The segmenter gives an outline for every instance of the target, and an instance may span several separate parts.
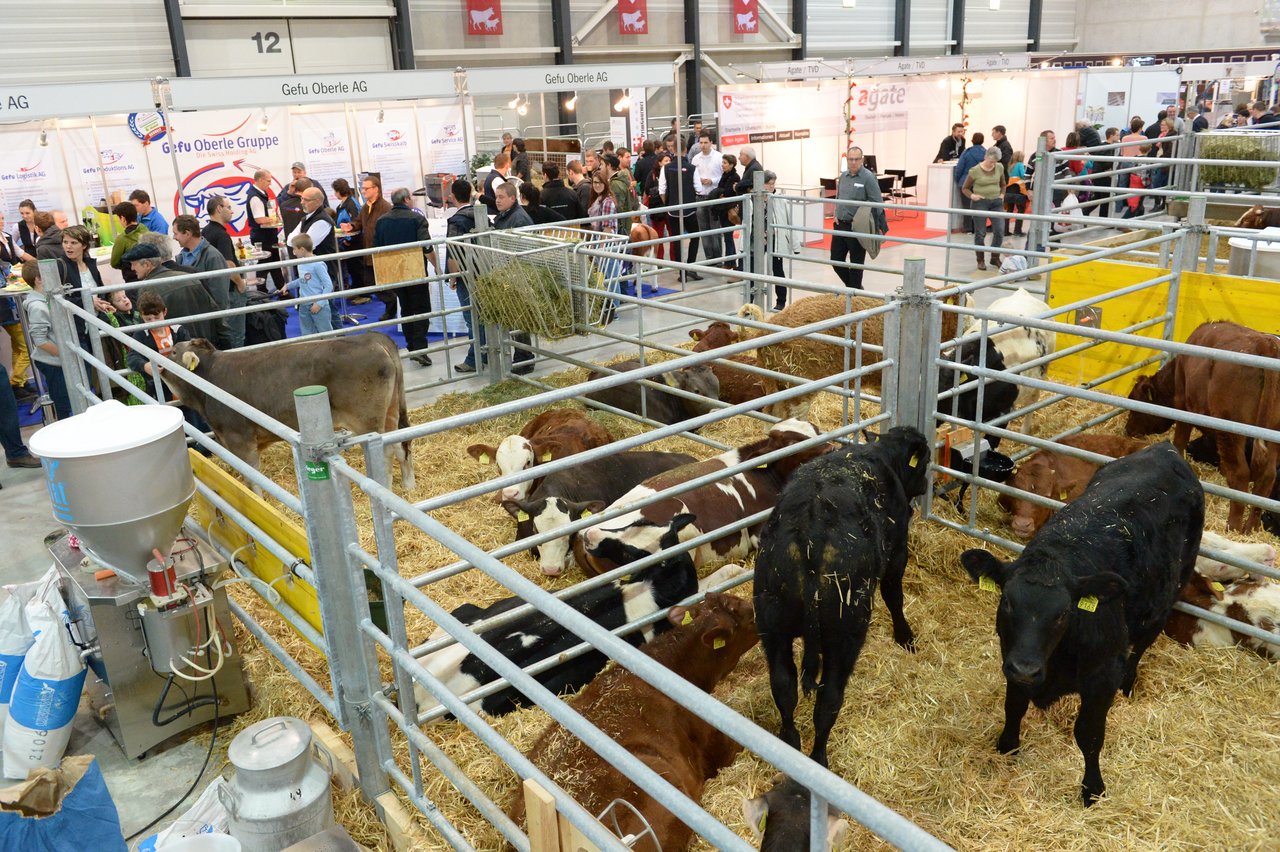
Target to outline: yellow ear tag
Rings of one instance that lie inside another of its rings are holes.
[[[980,590],[991,592],[999,593],[1000,589],[997,583],[990,577],[985,575],[984,575],[979,578],[978,586]]]
[[[489,462],[489,457],[487,453],[482,453],[479,457],[479,463],[486,466]]]
[[[920,460],[918,455],[913,455],[909,461],[909,466],[912,468],[916,468],[918,465]]]
[[[517,513],[516,517],[519,522],[523,522],[528,521],[530,517],[527,512],[522,510]]]
[[[717,638],[713,640],[713,649],[718,650],[722,648],[726,645],[726,641],[721,638]]]
[[[1091,613],[1096,611],[1098,604],[1098,599],[1094,596],[1086,596],[1081,598],[1080,598],[1077,604],[1078,608]]]
[[[549,449],[542,454],[539,461],[545,462],[549,462],[553,459],[552,453]]]
[[[593,513],[589,510],[584,510],[579,517],[584,519],[593,515]]]
[[[1060,502],[1067,502],[1068,494],[1066,490],[1060,491],[1060,493],[1058,498]]]
[[[681,623],[682,626],[688,625],[693,622],[693,618],[690,612],[686,611],[682,620]]]
[[[758,824],[758,830],[761,835],[763,835],[765,831],[766,824],[767,818],[767,811],[762,813]]]
[[[1224,587],[1222,583],[1213,580],[1210,584],[1211,588],[1215,591],[1220,592],[1224,591]]]

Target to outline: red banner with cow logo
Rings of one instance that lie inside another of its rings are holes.
[[[733,15],[734,34],[759,34],[759,23],[758,0],[731,0],[731,11]]]
[[[618,0],[619,35],[648,35],[647,10],[647,0]]]
[[[466,0],[467,24],[467,35],[503,35],[501,0]]]

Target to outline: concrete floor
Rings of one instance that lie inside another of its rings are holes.
[[[94,718],[85,703],[81,706],[67,754],[95,753],[119,811],[126,837],[166,809],[190,785],[204,757],[205,749],[180,736],[144,760],[127,760],[104,727]],[[23,582],[37,578],[49,567],[51,561],[43,546],[43,538],[55,528],[41,470],[18,470],[0,466],[0,542],[4,542],[6,557],[0,561],[0,584]],[[483,377],[442,384],[446,375],[443,355],[434,355],[435,365],[427,369],[406,361],[406,380],[410,388],[409,407],[426,404],[445,392],[473,391],[486,385]],[[941,274],[947,262],[947,250],[939,246],[901,245],[886,248],[873,263],[901,269],[905,257],[924,257],[929,273]],[[825,265],[797,260],[791,273],[795,279],[837,284],[833,270]],[[727,292],[712,294],[696,303],[698,307],[730,313],[739,306],[739,299]],[[996,272],[976,273],[972,253],[952,251],[952,274],[990,277]],[[898,286],[899,276],[870,271],[863,282],[868,290],[887,293]],[[687,332],[653,334],[657,310],[646,310],[646,330],[662,342],[686,342]],[[634,333],[639,319],[634,313],[621,316],[611,328]],[[600,360],[628,348],[614,343],[589,355]],[[583,345],[580,338],[555,343],[552,348],[568,348]],[[178,810],[184,811],[213,776],[208,772],[193,797]],[[824,253],[806,249],[803,258],[818,260]],[[690,290],[713,282],[709,274],[703,283],[690,282]],[[673,273],[665,273],[661,283],[672,287]],[[997,292],[978,300],[982,305],[1003,294]],[[540,367],[536,373],[555,372],[559,366]],[[1023,240],[1015,237],[1010,246],[1022,247]],[[460,348],[452,358],[455,364],[464,353]]]

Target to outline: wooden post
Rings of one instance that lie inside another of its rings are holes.
[[[531,852],[561,852],[561,846],[557,811],[553,797],[539,784],[534,779],[526,779],[523,784],[530,846]]]

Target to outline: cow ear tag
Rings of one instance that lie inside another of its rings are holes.
[[[726,641],[722,638],[717,638],[713,640],[713,649],[716,650],[722,649],[726,645]]]
[[[481,453],[478,459],[479,463],[483,465],[489,464],[489,457],[487,453]]]
[[[758,830],[761,835],[763,835],[765,831],[766,824],[767,818],[767,810],[761,814],[758,825]]]
[[[1060,502],[1067,502],[1068,494],[1066,490],[1062,490],[1060,493],[1058,498]]]
[[[550,462],[552,459],[552,453],[549,449],[542,454],[540,458],[540,462]]]
[[[196,353],[188,352],[183,354],[182,363],[184,368],[190,371],[194,371],[198,367],[200,360]]]
[[[999,593],[1000,589],[997,583],[990,576],[984,575],[979,578],[978,586],[980,590]]]
[[[1091,613],[1096,611],[1098,604],[1098,598],[1095,596],[1086,596],[1079,599],[1077,606],[1080,609]]]
[[[594,513],[589,510],[584,510],[580,516],[581,520],[592,516]]]
[[[680,625],[685,626],[693,623],[693,618],[690,611],[686,611]]]
[[[1225,587],[1222,583],[1215,581],[1211,581],[1210,585],[1213,590],[1217,592],[1223,592]]]
[[[913,454],[909,460],[909,465],[911,468],[915,468],[918,466],[920,458],[918,454]]]
[[[528,521],[530,517],[527,512],[522,510],[517,513],[516,518],[518,522],[523,522]]]

